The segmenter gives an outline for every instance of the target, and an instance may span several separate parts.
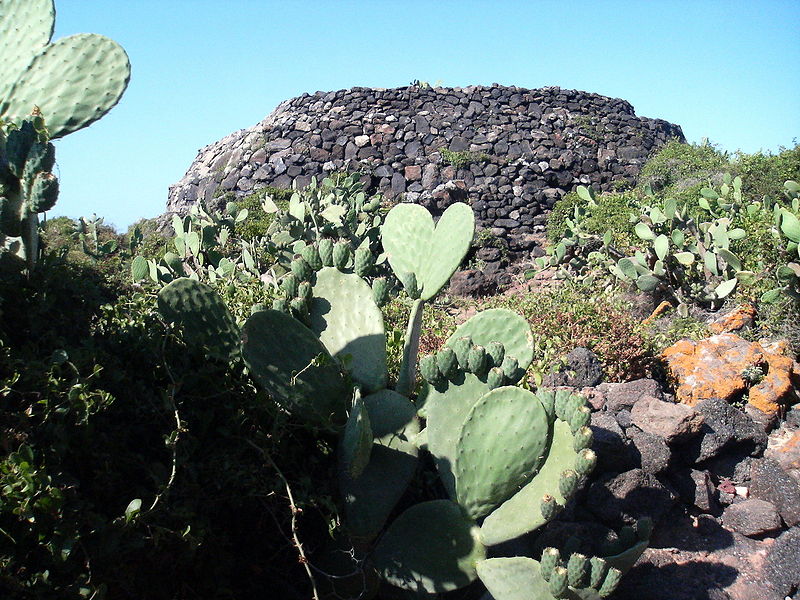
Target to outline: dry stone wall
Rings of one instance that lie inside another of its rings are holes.
[[[282,103],[258,125],[234,133],[202,149],[184,177],[170,188],[167,211],[182,213],[199,198],[211,202],[226,191],[243,197],[264,186],[287,188],[306,185],[312,177],[338,171],[360,172],[367,187],[388,197],[419,203],[440,211],[450,202],[463,199],[471,203],[481,227],[489,227],[522,250],[531,234],[543,227],[547,210],[563,195],[583,183],[604,191],[634,181],[649,154],[672,137],[684,138],[680,127],[662,120],[637,117],[631,103],[595,94],[552,87],[532,90],[498,85],[461,88],[433,88],[415,85],[392,89],[359,88],[302,95]]]

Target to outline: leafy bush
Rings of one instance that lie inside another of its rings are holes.
[[[264,212],[262,204],[265,197],[270,197],[280,210],[286,210],[292,194],[291,190],[267,186],[256,191],[248,196],[235,200],[240,209],[246,209],[249,214],[248,219],[236,224],[236,235],[242,239],[249,241],[260,238],[266,235],[275,218],[275,214]]]
[[[784,182],[788,180],[800,181],[800,144],[792,148],[782,148],[778,154],[774,154],[758,152],[753,154],[737,153],[733,160],[733,166],[736,173],[742,177],[744,184],[743,191],[746,197],[756,200],[766,199],[771,202],[784,200],[783,187]]]
[[[523,315],[530,324],[534,334],[535,368],[534,377],[546,374],[559,360],[575,347],[587,347],[597,354],[603,365],[604,374],[607,381],[628,381],[651,374],[654,361],[654,344],[637,318],[633,316],[630,304],[610,293],[600,292],[589,286],[566,283],[555,290],[522,296],[499,296],[489,300],[485,306],[507,308]]]

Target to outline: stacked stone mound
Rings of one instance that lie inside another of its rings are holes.
[[[480,225],[509,240],[514,251],[530,245],[530,235],[544,226],[546,210],[578,184],[592,185],[601,191],[626,182],[633,183],[649,153],[673,137],[684,140],[680,127],[662,120],[637,117],[629,102],[584,92],[551,87],[533,90],[495,85],[460,88],[433,88],[416,85],[392,89],[359,88],[303,95],[282,103],[258,125],[232,134],[202,149],[184,177],[169,189],[168,212],[185,213],[198,198],[209,202],[227,191],[243,197],[264,186],[287,188],[305,186],[312,177],[339,171],[360,172],[367,189],[441,210],[451,201],[469,200]]]

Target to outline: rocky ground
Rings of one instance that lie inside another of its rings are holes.
[[[680,341],[662,354],[671,385],[648,378],[625,383],[602,383],[602,366],[590,349],[576,348],[568,355],[563,371],[546,376],[544,385],[568,387],[586,396],[593,410],[591,427],[599,463],[584,491],[558,522],[549,525],[538,545],[565,545],[574,532],[579,539],[605,537],[614,529],[648,515],[656,522],[650,546],[624,580],[614,597],[623,600],[775,600],[800,599],[800,402],[800,367],[791,357],[785,342],[749,342],[737,334],[753,320],[753,309],[744,305],[717,317],[710,328],[715,334],[699,342]],[[480,295],[497,287],[485,283],[492,279],[469,269],[454,276],[451,292]],[[544,272],[527,282],[515,284],[508,293],[546,289],[558,284]],[[752,380],[742,377],[744,369],[756,365],[764,376]],[[535,555],[537,548],[526,548]]]

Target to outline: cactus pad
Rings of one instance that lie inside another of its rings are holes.
[[[77,34],[48,45],[34,57],[27,69],[20,73],[15,83],[0,105],[0,112],[12,120],[17,120],[30,113],[34,106],[38,106],[44,116],[51,138],[58,138],[87,126],[102,117],[116,105],[127,87],[130,77],[130,64],[126,53],[115,41],[96,34]]]
[[[563,496],[559,488],[562,472],[573,467],[578,457],[573,447],[573,442],[569,424],[558,419],[552,425],[552,441],[545,461],[538,472],[530,482],[486,517],[482,525],[482,538],[487,545],[494,545],[517,537],[544,525],[547,521],[541,510],[541,502],[545,495],[552,495],[562,507],[568,499]]]
[[[478,531],[474,522],[466,518],[458,505],[448,500],[433,500],[412,506],[395,520],[376,547],[373,557],[376,568],[383,578],[393,585],[418,592],[436,593],[449,591],[463,587],[474,581],[477,575],[476,565],[485,558],[486,548],[478,541]]]
[[[21,73],[27,68],[33,58],[50,40],[54,32],[55,12],[53,0],[4,0],[0,5],[0,99],[7,98],[12,87]]]
[[[490,390],[487,384],[471,373],[461,373],[458,379],[447,382],[445,386],[439,389],[430,387],[425,390],[424,406],[427,416],[427,428],[428,448],[433,456],[443,484],[451,498],[456,498],[456,489],[453,471],[456,458],[456,449],[462,426],[474,404]]]
[[[229,360],[239,353],[239,329],[224,302],[213,288],[201,282],[186,278],[179,278],[162,288],[158,295],[158,310],[165,318],[182,326],[185,341],[191,345],[201,345],[207,347],[210,355],[218,359]]]
[[[386,387],[387,378],[385,333],[382,314],[374,301],[372,289],[366,282],[356,275],[343,273],[331,266],[318,271],[309,308],[311,327],[331,354],[342,359],[351,376],[370,393]]]
[[[347,474],[351,477],[356,478],[360,476],[369,461],[373,443],[373,435],[369,415],[361,398],[357,398],[354,404],[344,430],[341,447],[343,461]]]
[[[486,394],[473,406],[462,427],[456,449],[455,473],[458,502],[472,519],[478,519],[512,496],[536,473],[545,455],[549,438],[549,424],[546,411],[537,397],[529,391],[514,387],[501,387]]]
[[[524,557],[514,557],[512,558],[493,558],[477,563],[477,573],[481,580],[492,595],[497,600],[551,600],[552,596],[549,592],[549,585],[541,575],[539,564],[535,559]]]
[[[415,408],[408,399],[390,390],[381,390],[362,399],[371,423],[374,438],[369,461],[360,475],[356,478],[349,477],[345,464],[340,477],[341,494],[345,501],[345,513],[349,534],[357,541],[369,541],[379,533],[392,510],[404,492],[416,469],[418,449],[414,442],[420,430]]]
[[[242,354],[254,377],[276,402],[283,404],[286,409],[311,423],[329,427],[345,422],[345,407],[350,394],[337,364],[314,333],[286,313],[270,310],[255,313],[249,317],[243,329],[243,339]]]
[[[504,348],[504,357],[513,357],[517,359],[519,369],[526,370],[533,357],[533,336],[529,325],[523,317],[511,311],[504,309],[490,309],[477,314],[458,327],[444,344],[456,349],[456,341],[463,337],[470,337],[475,345],[488,346],[495,342],[502,344]]]
[[[474,234],[474,216],[470,207],[463,203],[455,203],[446,210],[436,225],[426,208],[413,204],[399,204],[390,211],[382,228],[382,242],[392,269],[399,278],[406,273],[415,274],[422,300],[429,300],[447,283],[467,253]]]

